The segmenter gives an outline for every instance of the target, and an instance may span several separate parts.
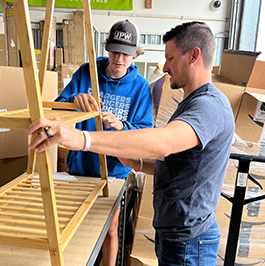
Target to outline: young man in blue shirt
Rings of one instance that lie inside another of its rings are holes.
[[[147,80],[138,74],[138,67],[132,64],[132,60],[136,53],[139,42],[139,31],[136,25],[126,19],[115,23],[110,29],[108,38],[105,43],[105,49],[108,51],[109,57],[100,57],[96,59],[101,104],[100,108],[92,95],[90,72],[89,63],[83,64],[74,74],[70,82],[55,101],[62,102],[75,102],[82,111],[91,111],[93,107],[97,110],[101,108],[103,119],[103,131],[119,131],[134,130],[153,126],[152,103],[150,88]],[[101,177],[98,153],[69,150],[66,162],[70,174],[82,176]],[[115,216],[106,237],[103,247],[103,258],[104,266],[115,266],[116,259],[118,248],[118,224],[119,210]],[[106,156],[108,177],[122,178],[127,177],[132,168],[124,166],[115,156]],[[96,131],[95,119],[90,119],[79,123],[75,126],[80,130]]]

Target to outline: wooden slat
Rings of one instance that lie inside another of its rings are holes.
[[[31,29],[30,18],[28,8],[27,1],[23,0],[14,0],[13,3],[15,13],[17,30],[19,39],[20,48],[23,67],[24,77],[30,114],[31,119],[33,122],[39,119],[44,117],[40,92],[40,86],[38,77],[38,73],[34,48],[34,46]]]
[[[35,207],[39,208],[43,208],[43,204],[41,203],[35,203],[29,202],[17,201],[5,200],[1,200],[0,198],[0,209],[2,205],[3,204],[11,204],[13,206],[19,205],[20,206]],[[66,210],[76,211],[78,208],[78,207],[62,205],[57,204],[57,209]],[[70,204],[70,203],[71,202],[67,203]]]
[[[33,175],[34,173],[34,169],[35,171],[34,167],[36,163],[36,154],[35,149],[29,149],[28,161],[27,166],[27,172],[28,174],[32,174]],[[34,138],[34,136],[31,136],[31,142]]]
[[[41,190],[37,186],[32,188],[20,187],[17,186],[12,188],[12,191],[8,191],[8,193],[22,194],[27,195],[25,194],[32,195],[42,195],[40,194]],[[88,195],[90,191],[88,192],[73,190],[72,191],[69,189],[62,190],[58,187],[56,186],[54,189],[57,194],[55,195],[59,197],[60,197],[59,193],[60,194],[64,194],[75,196],[84,196],[84,197]],[[62,195],[61,196],[62,197]]]
[[[0,232],[0,244],[4,245],[15,246],[26,248],[32,248],[36,249],[47,250],[49,249],[48,245],[48,241],[47,238],[34,237],[21,234],[17,234],[3,233]]]
[[[71,220],[67,225],[61,234],[61,237],[63,248],[64,249],[68,243],[82,221],[87,213],[90,209],[100,193],[106,185],[107,181],[105,180],[101,180],[93,191],[84,202],[82,205],[78,210]]]
[[[37,214],[39,215],[33,214],[28,214],[16,212],[6,211],[4,211],[0,213],[0,217],[3,216],[14,217],[18,217],[27,219],[38,220],[42,221],[45,220],[45,219],[44,215]],[[65,223],[69,222],[70,219],[65,217],[59,217],[59,222]]]
[[[12,218],[13,219],[4,218],[0,218],[0,223],[6,223],[10,225],[11,224],[22,225],[26,225],[40,227],[44,227],[46,226],[45,222],[39,222],[27,220],[23,220],[19,219],[16,220]]]
[[[3,128],[18,129],[22,129],[27,130],[31,122],[30,114],[29,110],[25,109],[24,109],[16,111],[12,111],[0,113],[0,127]],[[70,125],[89,119],[95,117],[99,115],[99,111],[83,112],[66,111],[54,110],[44,110],[44,115],[42,116],[48,119],[59,118],[65,122],[66,123]]]
[[[27,225],[33,227],[41,227],[45,228],[46,226],[45,222],[40,222],[27,220],[19,219],[16,220],[12,218],[13,219],[7,218],[0,218],[0,223],[6,223],[10,225],[14,224],[18,228],[17,232],[18,230],[19,232],[19,226]],[[59,224],[59,228],[62,229],[64,229],[66,225],[67,224]],[[15,230],[10,230],[13,231]]]
[[[44,228],[43,230],[37,229],[31,228],[33,227],[28,227],[28,228],[20,226],[21,227],[12,226],[0,225],[0,230],[10,231],[13,232],[26,233],[30,235],[41,235],[46,236],[47,234],[47,232]]]
[[[63,102],[51,102],[43,101],[43,107],[46,108],[55,108],[60,109],[75,110],[79,110],[79,108],[75,103]]]
[[[42,39],[41,56],[39,70],[39,75],[40,91],[42,97],[45,83],[45,73],[47,68],[48,56],[50,48],[50,42],[51,30],[53,20],[54,8],[55,0],[48,0],[47,3],[45,17],[43,32]]]
[[[11,189],[21,182],[22,182],[31,176],[32,175],[30,175],[26,173],[25,173],[21,175],[15,179],[8,183],[2,187],[0,187],[0,197],[4,194],[9,190]]]
[[[94,189],[95,186],[87,185],[88,186],[73,185],[65,183],[55,182],[53,183],[58,186],[56,188],[56,189],[61,190],[67,190],[84,191],[88,191],[88,192]],[[29,189],[33,186],[39,189],[40,185],[36,183],[37,184],[21,184],[16,187],[19,189]]]
[[[26,201],[24,200],[35,202],[42,202],[42,198],[28,197],[21,197],[21,195],[17,196],[13,196],[3,195],[0,199],[9,199],[13,200],[14,198],[14,200],[19,199],[21,201]],[[83,201],[83,200],[78,201],[68,200],[69,201],[65,200],[60,200],[56,199],[56,203],[59,204],[67,204],[76,205],[80,206]]]
[[[4,210],[12,210],[20,212],[25,212],[38,213],[43,214],[45,210],[41,209],[26,207],[22,207],[6,206],[1,206],[1,209]],[[58,211],[58,215],[56,216],[60,215],[67,216],[72,216],[76,213],[75,212],[67,211]]]
[[[72,200],[70,199],[77,200],[83,201],[86,197],[87,193],[79,193],[79,195],[75,195],[74,192],[72,192],[60,191],[60,194],[67,194],[65,195],[60,195],[56,194],[56,198],[60,198],[67,199]],[[15,194],[15,195],[19,194],[20,195],[24,195],[41,196],[40,192],[33,192],[29,191],[25,192],[21,191],[7,191],[8,195]],[[71,196],[68,195],[70,194]]]

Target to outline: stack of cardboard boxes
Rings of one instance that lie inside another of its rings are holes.
[[[0,66],[20,66],[19,53],[19,47],[15,21],[13,6],[3,1],[0,1]]]
[[[28,143],[29,139],[26,130],[18,130],[0,129],[0,186],[1,186],[23,173],[27,169],[28,149]],[[27,100],[23,69],[18,67],[14,67],[0,66],[0,82],[1,86],[0,95],[0,109],[8,111],[27,108]],[[50,71],[46,71],[46,79],[43,98],[46,101],[53,101],[57,96],[57,73]],[[53,172],[57,172],[57,146],[50,148],[50,155],[52,159],[52,168]]]
[[[62,20],[63,35],[64,47],[58,46],[56,44],[56,32],[57,24],[56,17],[53,17],[50,39],[49,52],[47,66],[47,70],[56,71],[58,74],[58,94],[62,93],[61,92],[71,79],[73,74],[79,67],[81,65],[86,62],[87,57],[86,44],[84,21],[84,15],[82,10],[77,10],[74,14],[74,19],[70,20],[66,19]],[[21,65],[19,47],[14,12],[12,4],[0,0],[0,66],[11,66],[20,67]],[[40,64],[41,52],[40,48],[35,50],[37,66]],[[42,37],[44,26],[44,22],[42,19],[39,23],[40,33],[41,37]]]
[[[258,61],[258,53],[239,51],[226,51],[223,56],[222,64],[221,65],[219,75],[213,75],[212,78],[214,83],[229,99],[233,110],[236,124],[236,133],[244,140],[250,142],[258,143],[261,137],[262,129],[260,125],[265,119],[265,114],[262,103],[265,102],[265,78],[264,74],[265,68],[265,61]]]
[[[55,63],[56,67],[55,70],[58,74],[58,93],[60,94],[61,92],[69,82],[71,79],[73,74],[82,64],[86,62],[86,43],[84,21],[84,14],[82,10],[77,10],[74,14],[74,19],[63,19],[62,23],[63,31],[63,38],[64,48],[56,47],[55,52],[55,58],[56,62]]]

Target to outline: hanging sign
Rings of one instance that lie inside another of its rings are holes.
[[[133,8],[133,0],[90,0],[91,8],[92,9],[97,9],[116,10],[132,10]],[[55,7],[80,8],[83,8],[83,0],[55,0]],[[28,0],[28,4],[34,6],[46,6],[47,2],[47,0]],[[6,0],[6,2],[8,2],[12,3],[12,0]]]

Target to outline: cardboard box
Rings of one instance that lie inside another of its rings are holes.
[[[55,49],[55,68],[58,66],[63,64],[63,48],[60,46],[56,46]]]
[[[222,91],[226,95],[230,102],[233,112],[236,121],[238,115],[244,92],[245,92],[250,80],[253,73],[252,70],[255,63],[257,54],[248,52],[240,51],[235,51],[225,50],[223,56],[221,66],[213,67],[212,81],[216,87]]]
[[[35,49],[35,53],[36,59],[37,68],[39,69],[41,57],[41,50],[39,49]]]
[[[28,156],[22,156],[24,157],[20,157],[8,158],[0,159],[0,187],[4,185],[10,181],[17,177],[26,171],[27,168]]]
[[[154,127],[164,127],[173,113],[177,108],[179,102],[182,101],[183,97],[183,90],[181,89],[176,90],[172,90],[170,84],[170,77],[168,74],[164,74],[162,77],[150,84],[151,93],[152,95],[153,109]]]
[[[244,94],[242,102],[238,116],[236,122],[236,132],[240,137],[246,141],[250,142],[259,143],[261,138],[262,138],[263,122],[265,115],[265,113],[262,105],[265,101],[265,94],[264,96],[265,91],[261,93],[252,93],[247,91]]]
[[[240,137],[246,141],[257,143],[259,142],[261,137],[262,129],[261,123],[255,123],[260,121],[263,123],[265,120],[265,113],[263,108],[265,100],[264,93],[265,95],[265,78],[264,74],[265,68],[265,62],[256,60],[252,67],[253,69],[251,75],[247,84],[238,116],[236,122],[236,132]]]
[[[20,63],[19,46],[19,42],[17,32],[15,17],[13,5],[9,4],[8,3],[7,14],[7,41],[8,47],[7,45],[8,51],[8,66],[19,67],[20,67]]]
[[[0,93],[0,109],[5,109],[9,111],[27,108],[27,101],[23,70],[22,68],[14,67],[8,67],[0,66],[0,82],[1,86]],[[25,130],[17,130],[13,129],[8,131],[0,132],[0,159],[7,158],[22,157],[28,155],[28,138],[27,134]],[[53,101],[57,96],[57,72],[46,71],[46,76],[43,99],[46,101]],[[57,161],[56,164],[57,167]]]
[[[76,40],[75,36],[76,32],[75,29],[75,25],[74,20],[63,19],[62,23],[63,27],[63,33],[64,53],[64,61],[65,63],[76,64]]]
[[[66,165],[66,159],[68,151],[69,150],[64,147],[60,145],[58,145],[58,154],[57,167],[57,171],[60,172],[68,172],[68,169]]]
[[[74,16],[75,32],[75,39],[76,45],[75,43],[76,51],[76,64],[80,66],[86,62],[86,46],[85,27],[84,14],[83,10],[78,10],[74,12]]]
[[[221,66],[213,66],[212,71],[212,73],[216,75],[220,75]]]
[[[54,70],[55,61],[54,60],[55,58],[54,53],[54,49],[56,45],[56,17],[53,17],[52,23],[50,36],[49,53],[47,65],[47,70]],[[40,27],[41,39],[42,39],[44,27],[44,21],[43,20],[39,22]]]
[[[239,110],[243,95],[245,90],[245,86],[236,85],[231,81],[219,75],[212,74],[212,81],[215,86],[224,93],[229,100],[233,113],[235,120],[236,120]]]
[[[67,85],[71,80],[72,76],[76,71],[79,67],[79,66],[75,64],[71,64],[70,63],[66,64],[58,65],[55,70],[58,74],[58,94],[59,96],[62,91]]]
[[[6,21],[7,3],[3,1],[0,1],[0,66],[7,66],[8,64],[8,60],[7,43],[7,38],[6,25]]]
[[[224,89],[224,92],[230,100],[235,117],[236,127],[235,131],[240,137],[246,141],[258,143],[261,136],[262,128],[249,117],[249,115],[255,119],[253,120],[265,120],[265,112],[258,110],[264,100],[265,78],[264,74],[265,68],[265,62],[257,60],[259,53],[240,51],[225,51],[224,53],[219,76],[216,78],[224,78],[229,80],[234,83],[234,85],[223,82],[220,83],[220,90],[222,85]],[[214,84],[218,87],[218,82],[214,80]],[[260,116],[256,116],[258,112]]]
[[[158,264],[157,259],[155,253],[155,246],[154,242],[155,236],[155,230],[152,225],[153,217],[154,214],[153,209],[153,176],[147,175],[145,178],[145,180],[139,212],[137,219],[132,249],[130,257],[131,257],[130,266],[157,266]]]

